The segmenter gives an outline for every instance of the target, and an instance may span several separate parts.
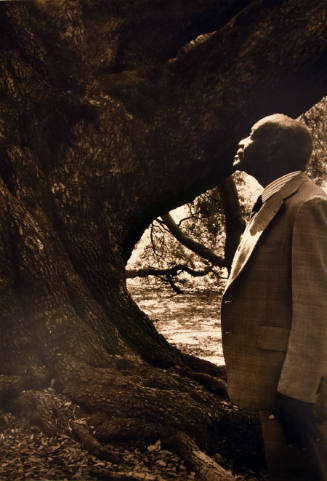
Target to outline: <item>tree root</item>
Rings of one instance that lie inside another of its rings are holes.
[[[37,371],[36,368],[34,374],[24,375],[10,375],[0,374],[0,399],[1,405],[4,405],[12,399],[16,397],[25,389],[31,389],[32,387],[35,389],[41,389],[45,387],[49,382],[49,377],[48,373],[44,370],[40,369]]]
[[[176,372],[180,374],[196,381],[201,385],[211,392],[219,396],[223,399],[228,399],[227,388],[227,384],[225,380],[221,378],[218,378],[204,372],[200,372],[196,371],[186,368],[177,368],[172,369]]]
[[[205,453],[201,451],[195,442],[188,436],[184,433],[180,432],[175,435],[163,441],[163,445],[177,454],[185,461],[186,466],[195,472],[199,481],[235,481],[236,479],[231,472],[226,470]],[[238,477],[239,481],[242,478]]]
[[[9,398],[13,396],[17,396],[22,390],[24,387],[24,379],[20,376],[12,376],[0,375],[0,399],[1,401],[5,401]]]
[[[100,443],[95,437],[81,408],[63,396],[49,391],[23,391],[13,404],[13,409],[16,413],[21,415],[29,422],[38,426],[50,436],[61,434],[65,434],[76,439],[91,454],[101,459],[104,459],[113,463],[119,463],[122,459],[115,453],[113,453]]]
[[[65,389],[61,394],[54,391],[55,382],[46,390],[23,390],[12,403],[13,411],[33,424],[37,425],[50,436],[65,434],[75,439],[92,455],[119,465],[123,460],[105,444],[114,441],[124,442],[139,441],[151,443],[161,438],[166,447],[180,456],[191,470],[196,472],[200,481],[235,481],[235,477],[202,451],[201,448],[211,453],[213,446],[218,447],[231,437],[231,433],[224,431],[225,419],[231,416],[226,401],[222,402],[223,396],[214,395],[200,385],[209,384],[216,379],[211,374],[195,373],[201,378],[197,381],[183,372],[179,372],[173,369],[166,371],[153,368],[144,364],[124,371],[107,368],[84,367],[79,373],[74,370],[74,377],[62,371],[63,376],[67,375]],[[121,473],[121,477],[112,478],[109,472],[102,479],[113,480],[140,481],[136,473]],[[243,427],[246,434],[249,429],[247,425]],[[215,384],[211,390],[219,390]],[[56,386],[64,384],[60,380]]]
[[[75,439],[79,441],[84,449],[98,458],[106,460],[116,464],[120,462],[121,458],[116,454],[115,454],[110,451],[98,441],[90,431],[89,427],[86,423],[76,420],[71,423],[72,433]]]
[[[195,380],[205,387],[209,391],[221,396],[226,399],[228,399],[227,390],[227,377],[225,365],[217,366],[208,361],[185,353],[181,353],[183,364],[174,366],[173,370],[174,370],[182,375]]]

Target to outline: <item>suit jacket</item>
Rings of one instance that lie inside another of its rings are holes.
[[[323,398],[326,392],[327,379],[323,385],[327,372],[327,195],[302,173],[292,179],[266,202],[256,216],[248,224],[234,258],[229,279],[222,301],[222,330],[223,348],[227,370],[229,395],[232,401],[244,408],[255,409],[271,409],[274,405],[277,391],[294,398],[308,402],[317,402],[318,397]]]

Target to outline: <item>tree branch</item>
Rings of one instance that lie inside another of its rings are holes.
[[[134,69],[143,65],[147,65],[165,61],[176,56],[178,50],[200,35],[217,30],[225,24],[248,4],[250,0],[189,0],[161,0],[155,1],[133,0],[133,2],[124,2],[117,0],[106,2],[99,0],[84,7],[88,20],[88,42],[92,44],[98,41],[100,33],[107,39],[106,33],[110,24],[110,36],[115,38],[115,56],[106,58],[107,62],[103,64],[104,49],[94,53],[102,71],[109,73]],[[94,13],[98,3],[109,20],[100,24],[101,29],[99,33],[99,23],[94,21]]]
[[[174,292],[178,295],[183,294],[183,292],[175,283],[173,279],[173,276],[169,275],[166,275],[164,279],[170,286]]]
[[[182,272],[186,272],[194,277],[199,277],[207,275],[212,269],[212,266],[209,266],[202,270],[198,270],[192,269],[186,265],[182,264],[178,264],[170,268],[164,269],[157,269],[152,267],[148,267],[143,269],[134,269],[126,270],[126,278],[133,278],[140,277],[144,278],[150,276],[175,276]]]
[[[184,234],[179,227],[175,222],[169,213],[161,216],[161,217],[171,233],[180,243],[201,257],[211,262],[214,266],[223,267],[226,265],[226,261],[222,257],[218,256],[209,249],[200,243],[195,241]]]
[[[225,247],[225,258],[228,269],[230,268],[235,251],[239,243],[241,235],[244,229],[245,223],[241,213],[240,205],[237,190],[232,176],[224,179],[219,185],[223,207],[225,214],[225,230],[226,234]]]

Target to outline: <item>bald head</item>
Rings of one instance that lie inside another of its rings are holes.
[[[263,118],[253,125],[253,129],[258,137],[263,138],[267,143],[267,147],[270,143],[276,154],[276,161],[280,160],[286,163],[290,170],[304,170],[310,157],[312,150],[312,138],[309,130],[302,122],[282,114],[277,113]]]
[[[255,123],[252,128],[249,136],[239,142],[235,166],[239,170],[243,170],[249,174],[254,176],[262,185],[266,185],[273,180],[283,175],[293,171],[304,170],[310,157],[312,149],[312,140],[310,132],[304,124],[283,114],[273,114],[262,119]]]

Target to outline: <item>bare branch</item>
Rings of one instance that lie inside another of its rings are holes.
[[[173,291],[178,295],[183,294],[183,292],[176,284],[173,279],[173,276],[169,275],[165,277],[165,279],[169,284]]]
[[[183,218],[179,221],[177,225],[179,226],[177,227],[181,227],[182,223],[186,222],[188,220],[193,219],[194,216],[190,215],[191,216],[188,216],[184,218]]]
[[[200,243],[195,241],[184,234],[175,222],[169,213],[161,216],[166,225],[169,229],[171,233],[179,242],[192,251],[201,257],[211,262],[215,266],[221,267],[225,267],[226,263],[225,259],[217,255],[209,249]]]
[[[134,269],[126,270],[126,278],[133,278],[140,277],[144,278],[150,276],[175,276],[182,272],[186,272],[194,277],[199,277],[207,275],[212,269],[211,265],[207,266],[204,270],[198,270],[192,269],[186,265],[182,264],[178,264],[170,268],[162,269],[158,269],[151,267],[140,269]]]

